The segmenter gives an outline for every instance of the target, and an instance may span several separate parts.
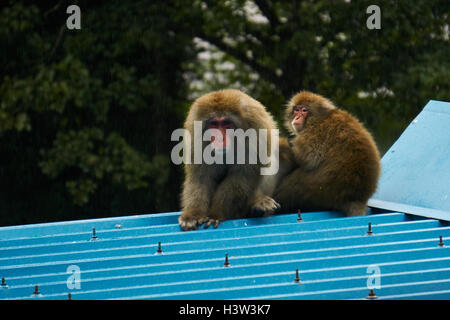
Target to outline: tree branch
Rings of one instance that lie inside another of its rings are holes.
[[[60,7],[63,1],[64,0],[59,1],[54,7],[53,7],[48,10],[43,14],[44,18],[47,18],[49,14],[50,14],[58,10]]]
[[[64,23],[60,28],[56,41],[51,51],[47,60],[49,61],[52,60],[53,57],[56,52],[56,51],[60,44],[66,29],[67,28],[65,22]]]
[[[251,67],[255,71],[259,73],[262,77],[271,82],[275,84],[279,81],[278,77],[273,70],[262,65],[258,63],[253,59],[251,59],[243,52],[223,42],[221,38],[219,37],[205,34],[203,31],[198,31],[196,36],[210,43],[226,53],[230,55]]]

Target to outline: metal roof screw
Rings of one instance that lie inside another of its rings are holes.
[[[369,236],[373,235],[371,223],[370,221],[368,224],[368,230],[366,234],[368,236]]]
[[[301,216],[301,211],[299,208],[297,213],[298,215],[297,222],[299,222],[303,221],[302,217]]]
[[[223,266],[225,267],[229,267],[230,265],[228,257],[228,253],[226,253],[225,256],[225,261]]]
[[[34,290],[33,295],[40,295],[39,289],[38,285],[35,285],[35,289]]]
[[[371,300],[376,299],[378,298],[375,293],[373,289],[370,289],[369,295],[365,298]]]
[[[1,285],[2,287],[6,287],[7,286],[6,281],[4,277],[2,277],[1,280]]]
[[[299,276],[299,271],[297,267],[296,271],[296,275],[294,281],[297,283],[301,283]]]
[[[96,232],[95,228],[93,228],[91,240],[96,240],[97,239]]]
[[[72,300],[72,296],[70,292],[69,291],[67,300]]]
[[[161,242],[158,242],[158,246],[157,253],[159,254],[163,253],[162,252]]]
[[[440,241],[438,245],[440,247],[444,247],[444,244],[442,235],[440,235]]]

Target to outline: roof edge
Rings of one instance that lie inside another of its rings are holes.
[[[421,207],[399,203],[375,199],[369,199],[368,204],[369,207],[399,212],[416,215],[424,217],[430,218],[447,221],[450,221],[450,212],[439,210],[429,208]]]

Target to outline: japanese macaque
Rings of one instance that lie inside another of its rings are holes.
[[[274,129],[277,133],[275,122],[262,104],[239,90],[228,89],[209,93],[197,99],[190,108],[184,127],[191,138],[183,140],[192,163],[185,164],[185,181],[183,187],[181,202],[183,213],[178,220],[182,230],[192,230],[205,223],[205,228],[213,224],[215,228],[222,220],[247,217],[259,212],[272,212],[280,206],[270,197],[275,187],[275,174],[270,177],[261,174],[261,170],[275,166],[277,171],[278,151],[274,148],[278,146],[278,140],[272,142]],[[253,128],[257,134],[257,140],[241,139],[240,143],[234,143],[234,138],[229,132],[247,132]],[[208,154],[220,161],[195,161],[195,148],[198,156],[199,145],[201,154]],[[261,161],[260,156],[261,146],[266,146],[269,161]],[[257,161],[239,161],[242,156],[252,158]],[[266,129],[266,135],[258,134],[259,129]],[[196,132],[195,128],[200,128],[200,132]]]
[[[290,140],[291,149],[280,144],[280,154],[281,168],[292,171],[282,177],[274,192],[273,198],[280,204],[282,211],[297,211],[336,210],[344,212],[349,216],[357,216],[366,214],[367,201],[376,190],[380,171],[380,156],[373,138],[358,120],[348,113],[335,107],[329,100],[319,95],[304,91],[293,96],[288,104],[285,115],[285,126],[294,137]],[[284,173],[280,168],[280,174]]]

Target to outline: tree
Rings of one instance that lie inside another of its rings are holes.
[[[280,100],[286,101],[291,95],[301,89],[316,91],[331,98],[339,105],[357,115],[375,133],[380,149],[386,150],[410,121],[430,99],[448,99],[450,91],[448,80],[450,74],[448,26],[449,1],[377,1],[381,11],[381,29],[367,29],[366,22],[369,17],[365,10],[373,3],[369,1],[323,0],[282,1],[260,0],[249,1],[236,0],[232,1],[194,1],[194,10],[190,10],[190,19],[185,19],[185,29],[189,25],[193,35],[211,44],[226,54],[224,59],[236,63],[236,69],[248,73],[248,67],[259,76],[258,86],[263,87],[263,92],[256,91],[250,80],[240,85],[247,88],[279,117],[281,108]]]
[[[80,31],[66,29],[66,2],[61,1],[55,6],[44,3],[27,5],[23,2],[11,1],[0,13],[0,35],[4,45],[0,55],[1,68],[0,77],[0,151],[2,155],[0,162],[0,223],[5,224],[118,215],[136,212],[153,212],[176,209],[178,201],[178,192],[167,192],[180,187],[180,169],[170,163],[170,134],[182,121],[187,87],[183,81],[181,64],[191,58],[191,38],[172,32],[170,17],[173,13],[170,5],[166,3],[124,4],[120,1],[107,1],[93,5],[86,2],[79,4],[82,12],[82,27]]]

